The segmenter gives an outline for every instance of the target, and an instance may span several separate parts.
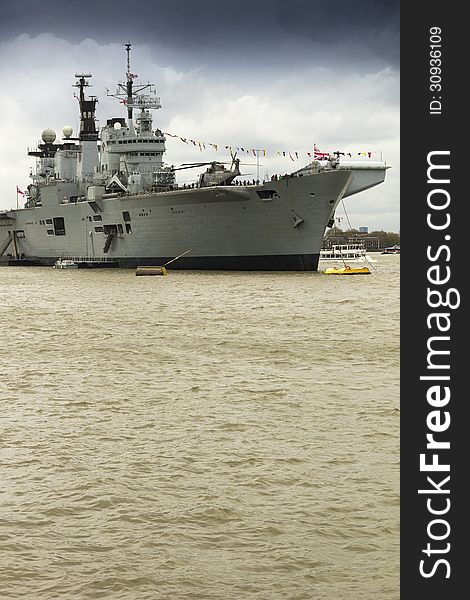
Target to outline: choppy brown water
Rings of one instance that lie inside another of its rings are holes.
[[[391,600],[399,598],[399,341],[398,336],[399,256],[380,256],[371,276],[341,277],[322,274],[171,272],[169,277],[136,277],[133,271],[63,271],[47,268],[0,268],[1,374],[0,598],[5,599],[234,599]]]

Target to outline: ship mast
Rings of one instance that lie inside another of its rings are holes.
[[[98,147],[97,143],[99,136],[96,126],[95,113],[98,100],[95,96],[90,96],[87,100],[85,97],[85,88],[90,86],[88,79],[92,77],[90,73],[75,74],[77,80],[74,86],[79,89],[80,125],[80,130],[79,135],[81,158],[77,163],[76,168],[76,174],[79,181],[91,181],[93,176],[94,171],[99,162],[98,155]]]
[[[132,107],[133,89],[133,80],[134,76],[130,70],[130,53],[131,45],[129,41],[127,44],[125,44],[127,56],[126,86],[127,96],[127,105],[128,119],[131,120],[133,115]]]
[[[125,83],[119,81],[118,86],[115,94],[110,94],[107,89],[107,96],[120,99],[120,102],[126,105],[129,124],[132,125],[133,111],[134,108],[144,110],[161,108],[160,98],[156,96],[156,90],[154,85],[150,83],[139,85],[134,85],[134,80],[138,76],[131,72],[130,56],[131,44],[129,41],[125,46],[127,56],[126,67],[126,79]],[[144,90],[148,90],[146,94],[143,94]]]
[[[84,88],[91,86],[86,79],[91,78],[91,74],[76,74],[75,77],[79,80],[73,85],[79,89],[80,123],[80,132],[79,137],[80,141],[98,141],[98,131],[96,130],[95,117],[97,98],[94,96],[90,96],[89,99],[85,99]]]

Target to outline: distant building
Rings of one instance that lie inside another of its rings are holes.
[[[361,226],[363,227],[359,227],[358,231],[360,232],[358,233],[368,234],[369,230],[370,229],[366,226]]]
[[[363,236],[357,236],[348,238],[347,243],[349,244],[358,243],[362,243],[367,251],[378,251],[381,249],[381,245],[379,237],[375,236],[361,235]]]

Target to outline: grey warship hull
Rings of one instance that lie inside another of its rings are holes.
[[[351,171],[334,170],[303,176],[297,176],[258,185],[242,186],[220,186],[208,188],[178,190],[84,201],[57,203],[57,196],[70,197],[70,184],[58,182],[48,187],[49,194],[43,193],[42,206],[9,211],[0,217],[0,244],[11,239],[10,249],[17,256],[32,257],[47,265],[52,264],[59,258],[78,257],[92,259],[103,257],[121,267],[162,264],[172,261],[170,268],[181,269],[292,270],[306,271],[316,270],[323,236],[327,223],[351,182]]]

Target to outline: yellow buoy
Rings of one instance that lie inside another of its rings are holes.
[[[167,269],[163,266],[141,266],[136,268],[136,276],[147,276],[156,275],[165,276],[168,274]]]

